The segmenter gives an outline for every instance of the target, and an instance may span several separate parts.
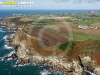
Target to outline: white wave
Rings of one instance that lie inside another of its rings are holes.
[[[4,40],[8,39],[7,38],[7,35],[3,37]]]
[[[13,47],[6,45],[8,44],[8,40],[7,39],[8,35],[4,36],[3,38],[5,41],[4,49],[15,49]],[[2,40],[1,38],[0,42]]]
[[[92,75],[97,75],[93,73],[92,73],[89,71],[87,71],[88,73]]]
[[[42,67],[44,66],[39,66]]]
[[[20,67],[21,66],[25,66],[30,64],[25,64],[23,65],[17,65]]]
[[[10,53],[2,57],[2,62],[4,57],[8,57],[12,55],[12,54],[16,52],[12,51]],[[12,58],[8,58],[7,60],[10,61],[8,60],[12,60]]]
[[[6,55],[9,56],[10,56],[14,53],[16,52],[12,51],[8,54]]]
[[[11,47],[6,44],[4,45],[4,49],[13,49],[13,47]]]
[[[1,29],[3,28],[0,28],[0,32],[6,32]]]
[[[6,31],[0,30],[0,32],[4,32]]]
[[[41,75],[45,75],[52,74],[46,70],[42,70],[44,71],[40,72]]]
[[[6,59],[9,61],[13,59],[11,58]]]
[[[24,65],[14,65],[14,67],[18,67],[17,66],[19,67],[26,66]]]
[[[1,26],[4,27],[8,27],[6,26]]]
[[[21,64],[17,65],[12,66],[14,67],[21,67],[31,64],[29,63],[22,65]],[[17,61],[18,61],[18,60],[17,59]],[[17,63],[17,62],[16,61],[16,63]]]

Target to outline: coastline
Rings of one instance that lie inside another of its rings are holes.
[[[8,56],[6,56],[2,59],[7,60],[9,58],[16,59],[16,58],[20,59],[16,62],[15,66],[18,66],[27,64],[31,62],[33,62],[37,64],[44,64],[48,65],[48,68],[44,68],[47,70],[51,72],[53,71],[57,71],[62,72],[68,75],[82,75],[82,74],[84,75],[85,72],[87,72],[92,75],[100,75],[99,70],[95,68],[97,68],[98,67],[92,59],[92,58],[87,56],[81,57],[80,56],[80,61],[75,59],[74,59],[70,62],[68,61],[63,61],[63,59],[62,55],[59,54],[59,56],[52,55],[54,54],[52,52],[51,55],[47,56],[43,56],[41,52],[42,52],[45,49],[41,48],[41,46],[37,43],[41,41],[40,39],[29,35],[26,33],[22,31],[22,28],[19,32],[19,29],[17,33],[17,30],[16,33],[7,37],[6,35],[7,38],[3,38],[9,40],[6,42],[8,42],[6,46],[14,48],[14,52]],[[84,66],[83,68],[81,65],[81,64]],[[22,32],[24,33],[20,33],[20,31]],[[39,50],[39,47],[41,49]],[[42,51],[40,51],[42,49],[43,49]],[[44,53],[46,53],[45,51]],[[65,59],[67,60],[67,58]]]
[[[28,41],[23,40],[25,41],[20,42],[18,38],[18,34],[17,36],[16,33],[12,35],[7,38],[7,39],[11,41],[12,40],[12,42],[10,42],[10,46],[11,45],[14,47],[18,47],[18,49],[16,49],[16,55],[17,55],[19,59],[16,63],[15,65],[17,66],[26,64],[32,62],[36,63],[37,64],[46,64],[50,67],[45,69],[49,71],[49,72],[53,71],[57,71],[62,72],[68,75],[72,74],[73,75],[82,75],[83,71],[82,67],[79,65],[79,61],[74,61],[74,60],[71,62],[67,62],[61,61],[63,60],[56,56],[47,56],[49,57],[42,56],[38,53],[33,51],[33,55],[32,56],[27,54],[28,51],[29,53],[29,49],[28,49],[24,46],[26,46],[26,42]],[[81,59],[83,60],[81,61],[86,61],[87,59],[88,62],[92,62],[91,58],[89,57],[85,57]],[[27,36],[31,38],[31,37],[32,36],[27,35]],[[88,71],[85,70],[84,72],[88,72]],[[36,38],[34,37],[32,37],[32,38]],[[94,72],[93,75],[95,75]],[[90,73],[93,74],[90,72],[88,73]],[[95,74],[98,75],[100,74]],[[19,44],[19,48],[18,46]]]
[[[37,64],[46,64],[50,67],[45,69],[49,71],[57,71],[62,72],[66,74],[71,73],[75,73],[73,74],[79,73],[77,74],[81,75],[82,70],[82,68],[75,65],[79,64],[78,63],[78,62],[73,61],[73,65],[72,66],[72,62],[71,64],[69,63],[63,62],[62,60],[55,56],[51,56],[47,57],[42,56],[38,53],[34,53],[34,56],[32,56],[26,55],[25,51],[20,51],[25,49],[26,48],[23,49],[24,45],[23,47],[19,47],[17,51],[16,50],[16,55],[17,55],[19,59],[16,63],[15,65],[18,66],[18,65],[22,65],[26,64],[30,62],[33,62]],[[71,69],[71,67],[73,66],[74,64],[75,68],[79,67],[77,68],[81,69],[80,74],[78,70],[75,71],[77,72],[72,72]],[[18,43],[18,38],[15,42],[15,39],[12,43],[13,48],[15,44],[15,47],[17,45],[21,43],[22,42]],[[15,35],[12,35],[7,38],[7,39],[11,40],[13,37]],[[9,39],[10,37],[11,39]]]

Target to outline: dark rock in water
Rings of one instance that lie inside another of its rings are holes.
[[[53,66],[48,66],[44,69],[48,70]]]
[[[30,63],[30,59],[28,59],[28,63]]]
[[[16,63],[15,65],[18,65],[16,66],[20,65],[24,65],[30,63],[30,59],[19,59]]]
[[[17,66],[21,64],[22,60],[23,59],[19,59],[15,65],[17,65]]]
[[[7,56],[2,59],[5,60],[6,60],[10,57]]]
[[[85,72],[85,75],[92,75],[88,72]]]
[[[10,56],[8,57],[14,59],[17,58],[17,55],[14,53]]]
[[[7,56],[3,58],[3,60],[7,60],[8,58],[12,58],[13,59],[17,58],[17,55],[14,53],[12,53],[11,56]]]
[[[95,68],[91,67],[93,66],[88,66],[90,67],[87,67],[87,70],[91,72],[92,73],[93,73]]]

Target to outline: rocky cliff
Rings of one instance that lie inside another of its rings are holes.
[[[99,56],[100,58],[99,51],[99,44],[96,44],[100,42],[91,40],[80,42],[78,41],[74,43],[76,43],[72,50],[68,51],[70,50],[63,50],[65,51],[58,49],[60,48],[49,46],[45,47],[47,46],[43,46],[43,44],[45,45],[45,42],[43,42],[44,41],[38,38],[34,37],[33,37],[21,31],[19,32],[18,32],[13,35],[12,34],[9,38],[13,41],[9,42],[14,46],[15,45],[19,45],[18,49],[16,51],[17,57],[18,55],[19,60],[16,64],[16,65],[20,64],[24,65],[23,64],[30,62],[34,62],[38,64],[48,64],[49,66],[49,68],[45,68],[49,71],[53,71],[54,70],[58,71],[63,72],[68,75],[85,75],[86,72],[96,73],[93,75],[100,75],[99,70],[100,70],[98,64],[99,66]],[[42,45],[41,43],[42,42]]]

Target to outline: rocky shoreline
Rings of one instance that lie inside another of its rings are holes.
[[[7,60],[9,58],[15,59],[16,58],[20,59],[16,62],[15,66],[16,65],[17,66],[27,64],[31,62],[33,62],[37,64],[46,64],[50,67],[46,68],[46,70],[51,71],[59,71],[64,73],[68,75],[85,75],[85,72],[89,71],[90,72],[94,74],[92,75],[100,75],[100,74],[96,69],[95,71],[96,66],[95,62],[89,57],[80,58],[80,61],[73,60],[72,62],[67,62],[61,61],[63,60],[56,56],[50,56],[46,57],[42,56],[38,53],[33,51],[32,53],[34,54],[32,56],[27,53],[29,53],[29,49],[28,49],[24,46],[26,46],[26,41],[21,42],[20,40],[19,42],[18,36],[15,34],[12,35],[8,36],[7,39],[9,43],[8,46],[11,46],[15,49],[14,53],[10,54],[12,55],[8,57],[5,57],[2,59]]]

